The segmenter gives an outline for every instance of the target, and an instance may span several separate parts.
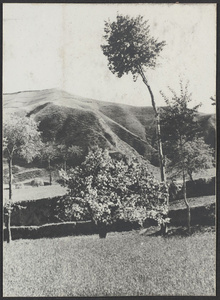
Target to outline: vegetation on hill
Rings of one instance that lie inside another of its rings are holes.
[[[40,127],[45,141],[54,137],[61,144],[80,146],[84,152],[84,157],[88,152],[88,146],[96,143],[103,148],[107,148],[127,154],[141,155],[150,161],[155,167],[159,165],[157,154],[156,133],[156,125],[154,119],[153,107],[138,107],[99,101],[72,95],[55,89],[47,90],[23,92],[3,95],[4,101],[4,113],[11,111],[18,113],[22,111],[40,121]],[[213,149],[215,146],[215,119],[214,115],[197,114],[198,121],[201,125],[205,140]]]

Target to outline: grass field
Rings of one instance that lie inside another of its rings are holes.
[[[20,201],[44,199],[46,198],[53,197],[62,196],[66,194],[67,190],[67,188],[59,185],[60,184],[56,184],[56,185],[47,186],[31,187],[27,187],[20,189],[14,189],[13,191],[13,195],[12,202],[18,202]],[[7,202],[8,196],[8,190],[4,190],[3,193],[3,203]]]
[[[208,195],[210,196],[205,196],[195,197],[189,198],[187,199],[191,208],[193,207],[204,206],[211,204],[216,202],[216,196],[214,195]],[[186,208],[186,206],[183,199],[179,199],[181,200],[177,200],[170,202],[170,209],[172,210],[176,210]]]
[[[9,244],[4,243],[3,247],[3,296],[8,297],[31,297],[90,296],[126,296],[149,295],[215,295],[215,232],[196,233],[189,237],[174,236],[166,238],[141,235],[136,231],[122,233],[109,233],[106,239],[99,239],[97,235],[34,240],[16,240]]]

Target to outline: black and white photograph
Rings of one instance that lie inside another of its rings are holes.
[[[217,4],[211,3],[55,3],[4,3],[2,28],[3,38],[2,56],[3,84],[2,124],[3,248],[3,297],[96,297],[143,296],[216,296],[216,62],[216,24]]]

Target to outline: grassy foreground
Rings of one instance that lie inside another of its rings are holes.
[[[22,297],[74,296],[117,296],[156,295],[215,295],[215,232],[196,233],[189,237],[174,236],[167,238],[139,235],[137,231],[121,233],[109,233],[106,239],[99,239],[98,235],[34,240],[16,240],[9,244],[4,243],[3,254],[3,297]]]

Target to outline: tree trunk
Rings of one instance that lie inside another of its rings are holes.
[[[107,234],[107,231],[106,224],[98,224],[99,237],[102,238],[106,238]]]
[[[12,198],[12,158],[11,156],[8,160],[9,174],[9,200],[13,199]]]
[[[163,236],[167,236],[166,235],[168,231],[168,224],[166,223],[163,224],[162,222],[161,226],[161,230],[159,231],[161,231],[161,235]],[[168,195],[166,200],[168,208],[169,210],[169,195]]]
[[[159,114],[157,110],[156,104],[155,102],[153,93],[149,84],[146,78],[141,66],[138,66],[139,72],[139,73],[141,76],[144,83],[147,87],[151,97],[152,106],[154,110],[156,121],[156,131],[157,135],[158,147],[159,158],[160,168],[161,182],[165,182],[166,181],[165,166],[165,161],[163,153],[161,137],[160,123],[160,119]],[[162,235],[165,235],[167,232],[167,226],[166,224],[162,224],[161,227],[161,231]],[[169,197],[167,200],[167,205],[169,205]]]
[[[167,234],[168,230],[167,224],[162,224],[161,227],[160,231],[161,229],[161,235],[164,236]]]
[[[188,170],[188,174],[190,178],[191,181],[193,181],[192,172]]]
[[[7,212],[6,225],[7,239],[7,243],[10,243],[11,241],[11,226],[10,228],[11,220],[11,209],[12,193],[12,157],[9,157],[8,163],[9,169],[9,200]]]
[[[159,158],[160,165],[161,181],[164,182],[166,181],[165,170],[165,161],[163,153],[161,137],[160,123],[159,114],[156,112],[155,114],[156,118],[157,128],[158,146]],[[157,113],[157,116],[156,114]]]
[[[49,177],[49,184],[52,185],[52,178],[51,169],[50,158],[48,161]]]
[[[65,173],[66,173],[67,169],[67,161],[65,158],[63,165]],[[65,186],[66,186],[67,182],[65,178],[63,181],[64,185]]]
[[[165,182],[166,181],[165,166],[165,161],[163,153],[161,137],[160,123],[160,119],[159,114],[157,110],[156,104],[155,102],[153,93],[149,84],[141,67],[140,65],[139,68],[139,73],[141,76],[144,83],[147,87],[151,97],[152,106],[154,110],[156,121],[156,131],[157,135],[158,147],[159,158],[160,168],[161,182]],[[161,233],[162,235],[166,235],[167,231],[167,226],[166,224],[162,224],[161,227]],[[169,197],[167,200],[167,205],[169,205]]]
[[[188,233],[191,234],[191,212],[189,202],[187,201],[186,192],[186,186],[185,173],[183,168],[183,191],[184,201],[186,205],[187,209],[187,221]]]
[[[154,110],[156,121],[156,130],[157,134],[158,146],[159,157],[160,167],[161,181],[164,182],[166,181],[165,172],[165,160],[163,154],[161,137],[160,122],[159,114],[157,110],[156,104],[155,102],[153,93],[149,84],[141,67],[140,65],[139,67],[139,73],[141,76],[144,83],[147,87],[151,97],[152,106]]]
[[[10,243],[12,239],[11,234],[11,226],[10,228],[11,220],[11,207],[9,207],[7,213],[6,222],[5,226],[6,224],[6,231],[7,239],[7,243]]]

